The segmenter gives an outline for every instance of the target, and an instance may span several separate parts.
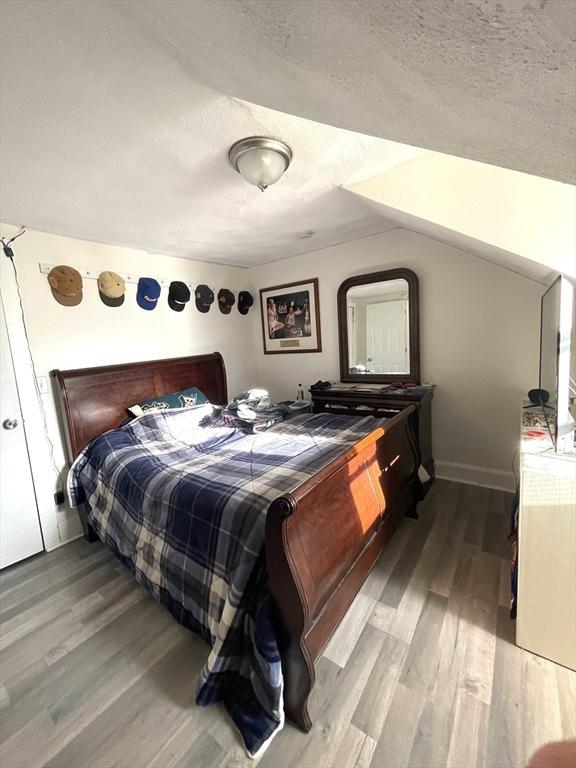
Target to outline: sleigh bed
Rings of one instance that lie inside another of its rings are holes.
[[[284,681],[284,709],[287,716],[305,732],[312,728],[307,703],[315,679],[314,664],[355,597],[382,550],[404,515],[413,515],[421,493],[418,478],[419,455],[410,420],[412,405],[372,430],[287,494],[282,492],[269,504],[265,524],[265,552],[267,573],[273,601],[273,624],[282,661]],[[69,463],[73,461],[93,438],[119,426],[127,416],[126,408],[142,400],[195,386],[214,404],[227,403],[226,371],[220,353],[84,369],[51,371]],[[90,541],[96,538],[85,509],[79,509],[85,535]]]

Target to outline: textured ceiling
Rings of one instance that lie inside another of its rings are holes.
[[[0,213],[2,220],[62,234],[197,259],[249,266],[382,231],[394,225],[382,212],[338,187],[402,163],[422,151],[410,143],[560,179],[573,179],[574,3],[566,1],[416,0],[213,1],[129,0],[74,2],[22,0],[2,3]],[[238,138],[260,132],[285,138],[295,149],[295,161],[283,179],[263,194],[246,184],[226,163],[226,150]]]
[[[235,100],[201,84],[167,46],[111,3],[51,3],[5,3],[2,18],[1,217],[4,221],[71,236],[203,260],[244,265],[270,261],[385,230],[393,225],[360,199],[339,188],[342,183],[372,171],[383,170],[420,152],[413,148],[327,126]],[[291,144],[296,155],[293,164],[280,182],[263,193],[248,184],[228,165],[226,152],[235,139],[259,133],[279,136]],[[312,231],[312,237],[301,239],[299,235]]]
[[[375,136],[572,183],[576,177],[575,115],[576,71],[575,58],[576,2],[570,0],[197,0],[121,0],[136,22],[146,18],[151,33],[166,41],[192,73],[222,92],[262,105]]]

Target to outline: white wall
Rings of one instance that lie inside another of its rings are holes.
[[[253,319],[259,378],[258,384],[269,388],[276,398],[296,397],[297,384],[339,378],[338,335],[336,297],[339,285],[347,277],[380,269],[408,267],[415,271],[420,281],[421,380],[437,384],[433,404],[433,432],[434,454],[439,475],[506,487],[512,484],[511,465],[519,435],[519,411],[521,396],[538,383],[539,299],[544,290],[542,285],[446,244],[403,229],[396,230],[252,269],[251,276],[255,289],[315,277],[319,278],[323,352],[319,353],[272,355],[263,355],[260,320],[255,314]]]
[[[381,268],[411,267],[420,279],[422,380],[437,383],[433,412],[434,453],[440,474],[504,487],[510,483],[510,465],[518,437],[519,404],[522,394],[537,383],[540,285],[452,247],[405,230],[397,230],[249,270],[190,261],[30,231],[14,244],[28,331],[37,374],[45,377],[53,368],[72,368],[218,351],[225,357],[230,395],[257,384],[268,387],[275,398],[295,398],[297,384],[339,377],[336,296],[338,287],[345,277]],[[255,289],[255,308],[244,318],[234,308],[231,315],[223,316],[214,305],[206,316],[197,312],[192,301],[182,314],[168,309],[164,292],[156,310],[146,313],[135,304],[136,285],[128,284],[125,304],[116,310],[102,305],[94,281],[85,281],[83,302],[76,308],[61,307],[52,297],[46,276],[39,271],[39,262],[71,264],[77,268],[109,269],[239,290],[251,287],[259,288],[319,276],[323,352],[265,356],[262,351],[262,332]],[[29,371],[25,343],[18,326],[18,302],[9,261],[1,257],[2,291],[17,359],[26,426],[30,442],[32,465],[46,546],[50,549],[81,532],[76,512],[54,507],[53,498],[56,482]],[[42,397],[58,467],[64,466],[63,451],[51,393]],[[14,233],[16,228],[3,226],[2,235]]]
[[[91,267],[164,279],[207,284],[215,288],[225,287],[238,291],[249,287],[249,273],[247,269],[214,265],[29,231],[13,244],[29,337],[37,375],[48,376],[50,370],[84,367],[220,351],[225,359],[230,394],[240,391],[252,382],[253,333],[250,314],[242,317],[235,306],[229,316],[221,314],[215,302],[207,315],[196,311],[194,297],[182,313],[173,312],[166,303],[167,290],[163,289],[157,308],[150,312],[140,309],[135,301],[136,284],[128,284],[125,302],[120,308],[109,308],[100,301],[95,280],[84,280],[83,302],[76,307],[63,307],[53,299],[46,275],[40,272],[38,263],[67,264],[79,269]],[[56,508],[53,502],[56,480],[42,426],[42,421],[29,371],[25,342],[18,327],[19,306],[10,262],[1,254],[2,295],[5,303],[10,335],[16,350],[24,417],[31,450],[31,459],[45,543],[50,549],[81,532],[76,511]],[[42,396],[58,468],[64,465],[63,451],[52,394]],[[17,232],[15,227],[1,226],[2,236]]]

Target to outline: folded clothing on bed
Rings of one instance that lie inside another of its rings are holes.
[[[69,472],[68,491],[72,507],[87,501],[89,523],[104,542],[179,622],[203,637],[212,648],[200,678],[196,701],[202,705],[222,701],[239,729],[250,756],[257,756],[283,724],[282,675],[279,653],[271,619],[270,598],[264,554],[266,510],[273,499],[296,488],[379,424],[375,418],[334,415],[301,415],[272,427],[268,432],[248,435],[227,424],[209,404],[192,408],[161,411],[140,416],[127,425],[99,436],[80,453]]]
[[[262,389],[252,389],[238,395],[231,400],[223,411],[222,416],[226,422],[248,433],[262,432],[277,423],[293,415],[293,411],[285,404],[274,403],[270,398],[267,391]]]

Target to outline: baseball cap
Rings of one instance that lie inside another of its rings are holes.
[[[155,279],[148,277],[141,277],[138,282],[136,301],[141,308],[149,311],[155,309],[161,292],[161,286]]]
[[[218,299],[219,307],[222,313],[226,314],[230,313],[231,309],[235,302],[235,298],[233,294],[230,290],[224,288],[219,291],[218,295]]]
[[[246,291],[240,291],[238,301],[238,310],[242,315],[246,315],[253,304],[253,298],[250,292]]]
[[[76,306],[81,302],[83,297],[82,288],[83,284],[81,275],[77,270],[72,267],[64,265],[58,265],[53,268],[48,275],[48,281],[51,287],[52,294],[56,301],[64,306]]]
[[[195,296],[196,308],[203,313],[207,313],[210,309],[211,304],[214,302],[214,293],[207,285],[201,284],[196,287]]]
[[[125,282],[123,278],[115,272],[109,271],[102,271],[98,278],[98,286],[100,298],[105,305],[111,307],[116,307],[120,306],[124,303],[125,295]]]
[[[169,287],[168,300],[168,304],[172,310],[179,312],[183,310],[186,303],[190,300],[191,294],[187,285],[181,281],[172,281]]]

